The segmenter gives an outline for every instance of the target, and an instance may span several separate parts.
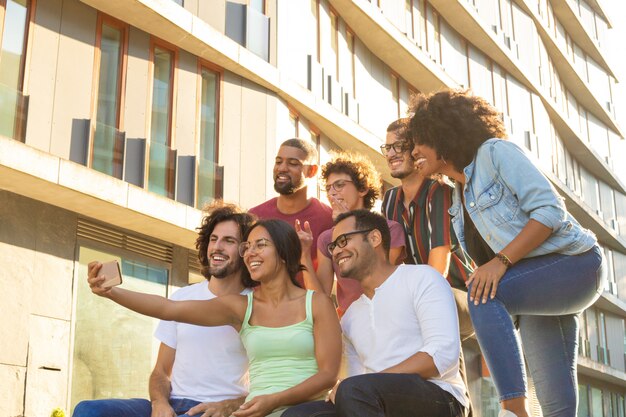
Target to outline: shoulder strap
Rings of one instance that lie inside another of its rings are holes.
[[[251,292],[247,294],[247,296],[248,302],[246,311],[242,325],[242,329],[250,325],[249,322],[250,317],[252,312],[253,300],[253,292]]]
[[[312,303],[312,298],[314,291],[312,290],[307,290],[306,297],[306,319],[307,321],[312,323],[313,322]]]

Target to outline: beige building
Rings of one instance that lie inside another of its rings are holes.
[[[323,163],[332,148],[348,148],[363,152],[373,158],[389,185],[394,183],[378,150],[388,123],[405,114],[410,94],[448,87],[469,87],[502,110],[511,139],[528,148],[564,197],[571,212],[597,234],[609,261],[610,281],[601,299],[581,316],[579,359],[580,416],[625,416],[626,377],[626,149],[621,128],[616,124],[612,93],[616,81],[602,45],[611,23],[598,0],[177,0],[0,0],[0,307],[0,416],[47,417],[55,406],[71,410],[78,401],[89,398],[145,396],[156,347],[151,335],[156,323],[90,295],[84,279],[89,260],[119,259],[127,287],[162,295],[199,278],[194,242],[203,203],[218,196],[250,208],[273,195],[271,169],[277,145],[295,135],[316,143]],[[496,394],[475,342],[465,345],[471,394],[479,417],[497,416]]]

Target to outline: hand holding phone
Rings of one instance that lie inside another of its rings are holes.
[[[101,285],[102,288],[111,288],[118,285],[122,284],[122,277],[120,268],[118,260],[103,263],[99,271],[99,276],[105,276],[105,281]]]

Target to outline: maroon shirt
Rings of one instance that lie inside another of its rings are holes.
[[[333,228],[332,209],[315,198],[310,198],[309,203],[304,209],[299,212],[292,214],[285,214],[279,211],[277,207],[277,196],[257,206],[250,209],[249,212],[261,219],[280,219],[285,221],[294,227],[296,220],[300,220],[302,226],[306,220],[309,222],[313,236],[313,240],[311,250],[311,254],[314,267],[317,268],[317,241],[320,234],[324,231]]]

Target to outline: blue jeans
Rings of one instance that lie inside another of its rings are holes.
[[[527,396],[527,387],[522,348],[523,342],[524,352],[544,417],[575,416],[577,401],[577,375],[576,370],[578,323],[577,315],[596,301],[604,288],[605,264],[601,249],[597,245],[581,255],[569,255],[553,254],[521,260],[507,271],[498,284],[496,297],[476,306],[470,302],[469,307],[477,338],[500,397],[500,401]],[[514,315],[518,318],[519,336],[515,332]]]
[[[150,401],[145,399],[134,398],[132,399],[111,399],[89,400],[82,401],[74,408],[73,417],[151,417],[152,409]],[[201,403],[198,401],[183,398],[181,399],[169,399],[171,405],[178,417],[189,417],[186,413],[189,409]]]
[[[392,374],[381,373],[353,376],[342,381],[337,391],[334,406],[331,402],[319,401],[311,402],[293,406],[286,410],[281,417],[401,417],[422,416],[459,417],[463,416],[464,408],[452,395],[435,384],[424,379],[416,374]]]

